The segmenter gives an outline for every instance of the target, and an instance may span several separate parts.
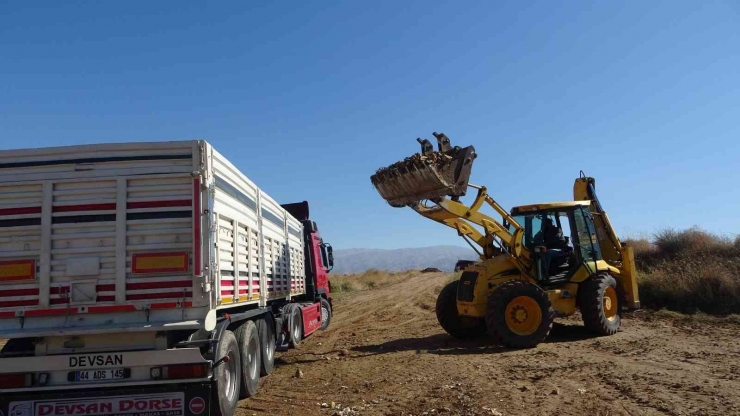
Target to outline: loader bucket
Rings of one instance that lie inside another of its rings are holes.
[[[457,147],[451,148],[448,140],[446,148],[440,147],[440,151],[432,151],[422,145],[423,151],[387,167],[379,169],[375,174],[371,176],[371,181],[381,196],[393,207],[401,207],[414,204],[423,200],[439,201],[446,196],[455,197],[464,196],[466,192],[473,162],[476,156],[475,149],[471,146],[463,148]],[[432,147],[429,143],[425,141],[427,146]]]

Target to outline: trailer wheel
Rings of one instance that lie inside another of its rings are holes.
[[[331,322],[332,315],[332,311],[331,306],[326,299],[322,298],[320,302],[321,306],[321,325],[320,330],[327,330]]]
[[[296,348],[301,342],[303,337],[303,329],[302,314],[300,306],[297,304],[290,304],[288,312],[288,331],[289,329],[288,338],[290,347]]]
[[[269,375],[273,370],[274,366],[275,350],[276,352],[275,322],[273,316],[269,313],[256,320],[257,327],[260,340],[261,352],[261,357],[260,374],[263,376]]]
[[[237,338],[239,343],[241,358],[241,365],[240,369],[241,377],[241,381],[240,398],[246,398],[251,397],[257,394],[260,376],[261,356],[261,346],[260,339],[257,327],[253,321],[247,321],[238,328],[237,333]]]
[[[226,330],[223,334],[218,346],[216,353],[216,358],[218,365],[213,369],[214,375],[214,385],[213,392],[214,396],[213,413],[217,416],[233,416],[238,402],[240,389],[240,373],[241,365],[239,347],[236,337],[232,331]]]

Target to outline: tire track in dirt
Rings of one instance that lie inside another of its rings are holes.
[[[452,339],[439,328],[434,313],[436,294],[451,277],[441,274],[416,274],[402,282],[340,298],[335,303],[336,309],[331,328],[304,341],[299,348],[279,355],[275,372],[261,381],[260,393],[255,397],[241,402],[237,415],[331,415],[335,414],[386,415],[518,415],[740,415],[740,348],[736,341],[737,325],[691,325],[665,320],[648,320],[626,315],[621,332],[611,337],[594,337],[585,331],[576,317],[559,321],[547,342],[531,350],[508,350],[487,340],[463,341]],[[344,413],[331,407],[332,402],[336,406],[356,409]],[[297,368],[303,372],[303,378],[294,378]]]

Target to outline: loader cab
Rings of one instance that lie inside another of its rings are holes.
[[[574,274],[584,265],[602,259],[601,252],[589,208],[589,201],[564,202],[524,206],[512,208],[512,216],[525,230],[523,238],[523,244],[533,255],[537,280],[544,286],[555,285],[569,281]],[[510,230],[514,229],[509,225]]]

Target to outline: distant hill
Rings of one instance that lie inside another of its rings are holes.
[[[345,249],[338,249],[334,250],[335,267],[332,273],[353,273],[362,272],[369,269],[375,269],[393,271],[399,271],[413,269],[423,269],[429,267],[434,267],[446,271],[452,271],[456,262],[461,259],[475,260],[479,257],[472,249],[458,246],[433,246],[431,247],[395,249],[363,249],[359,248]]]

